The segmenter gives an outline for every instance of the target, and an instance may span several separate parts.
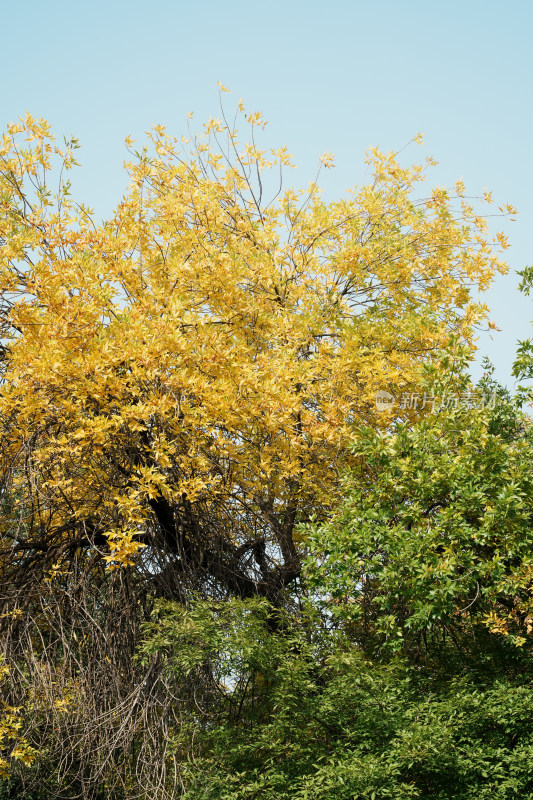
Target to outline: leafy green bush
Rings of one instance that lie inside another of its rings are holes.
[[[175,730],[172,752],[182,757],[181,774],[187,800],[343,800],[399,798],[433,798],[441,800],[509,799],[533,794],[533,696],[531,680],[521,675],[477,683],[465,676],[439,682],[397,658],[382,664],[365,659],[358,646],[302,611],[298,620],[285,617],[272,626],[273,611],[263,602],[234,602],[219,604],[197,604],[190,612],[171,604],[160,605],[156,620],[147,628],[141,658],[161,657],[163,667],[182,687],[199,670],[203,671],[205,692],[197,696],[195,726]],[[198,674],[191,683],[198,685]]]

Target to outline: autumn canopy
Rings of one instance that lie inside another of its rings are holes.
[[[469,287],[486,288],[502,264],[459,183],[454,199],[442,188],[420,201],[416,193],[425,171],[420,165],[404,169],[393,154],[370,151],[372,181],[338,202],[323,203],[316,182],[300,193],[272,181],[290,161],[285,148],[266,154],[254,142],[263,125],[260,114],[246,115],[250,141],[243,145],[232,125],[211,119],[202,136],[184,142],[171,138],[158,126],[129,166],[131,185],[110,219],[101,224],[71,197],[64,177],[55,193],[48,175],[59,163],[62,177],[74,162],[75,140],[57,149],[47,124],[29,117],[10,127],[0,148],[0,256],[2,371],[0,418],[2,429],[1,478],[4,493],[17,498],[17,517],[2,519],[2,570],[15,570],[24,584],[85,558],[105,561],[109,568],[130,565],[150,576],[166,576],[178,593],[188,586],[243,596],[259,593],[272,598],[301,568],[294,525],[333,502],[338,472],[350,458],[347,447],[355,424],[388,425],[388,417],[375,413],[375,390],[400,393],[415,385],[421,366],[435,360],[452,337],[468,343],[484,310],[471,301]]]

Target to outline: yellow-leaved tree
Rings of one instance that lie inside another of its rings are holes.
[[[203,135],[184,144],[157,127],[129,167],[131,184],[112,217],[102,224],[71,198],[67,182],[54,194],[48,175],[55,157],[68,169],[74,162],[75,139],[61,152],[54,144],[48,125],[29,116],[9,128],[0,146],[0,260],[2,375],[0,403],[2,493],[13,509],[0,522],[1,570],[24,582],[69,569],[83,554],[112,568],[130,565],[151,581],[164,580],[173,594],[190,587],[225,596],[263,594],[273,599],[301,569],[294,525],[335,501],[339,470],[347,465],[354,423],[387,426],[390,417],[376,412],[375,393],[381,388],[397,394],[415,387],[421,366],[434,358],[452,335],[469,344],[484,309],[471,301],[470,287],[486,288],[501,264],[497,252],[506,241],[488,239],[485,220],[475,213],[459,182],[453,194],[438,188],[422,201],[415,193],[426,168],[401,166],[396,155],[370,151],[371,182],[336,202],[323,202],[316,182],[300,193],[281,185],[271,198],[272,174],[291,162],[284,147],[268,155],[255,144],[262,115],[245,115],[251,140],[242,146],[236,130],[224,120],[209,120]]]

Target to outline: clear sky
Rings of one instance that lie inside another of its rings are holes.
[[[517,339],[530,336],[533,302],[518,293],[516,271],[533,261],[533,211],[532,176],[533,2],[529,0],[448,0],[444,3],[427,0],[325,0],[204,1],[196,5],[180,0],[67,2],[63,0],[27,0],[23,3],[2,3],[2,71],[0,81],[0,127],[27,111],[50,120],[58,137],[74,134],[82,141],[81,164],[73,180],[76,195],[104,218],[119,200],[126,185],[124,136],[139,136],[157,122],[178,136],[186,132],[186,112],[193,110],[198,126],[218,111],[218,80],[233,90],[228,103],[244,97],[248,108],[263,111],[269,122],[264,142],[269,145],[287,144],[300,168],[289,175],[300,186],[314,177],[318,157],[326,150],[335,153],[337,167],[325,175],[327,197],[337,196],[365,179],[364,152],[371,144],[397,151],[420,129],[425,135],[424,152],[440,161],[432,182],[447,185],[462,177],[471,195],[490,188],[499,204],[509,201],[520,209],[517,221],[504,227],[513,247],[507,252],[511,273],[499,279],[487,299],[501,334],[483,334],[478,345],[495,363],[499,380],[513,386],[510,374]],[[413,148],[413,160],[420,160],[420,150]]]

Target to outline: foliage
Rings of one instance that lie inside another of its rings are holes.
[[[297,522],[332,506],[338,491],[338,470],[350,464],[349,437],[354,422],[380,427],[386,422],[375,410],[374,395],[384,385],[397,394],[416,383],[420,367],[455,335],[468,344],[485,309],[471,300],[469,286],[487,288],[496,270],[506,269],[496,253],[507,243],[500,233],[493,242],[460,183],[455,196],[440,188],[421,201],[415,193],[426,172],[419,164],[405,169],[393,153],[370,152],[371,182],[340,202],[324,203],[315,182],[303,193],[279,186],[270,200],[271,171],[291,162],[283,147],[268,157],[254,141],[263,118],[250,114],[251,142],[242,146],[233,125],[211,119],[202,136],[185,145],[157,126],[129,166],[131,185],[110,220],[98,225],[89,210],[72,199],[68,182],[53,193],[49,174],[56,153],[66,171],[75,163],[76,139],[56,149],[47,123],[28,117],[7,129],[0,150],[0,266],[3,379],[0,407],[3,449],[0,470],[3,492],[19,495],[16,525],[2,523],[0,562],[11,578],[39,579],[61,565],[72,570],[83,549],[114,567],[133,566],[142,574],[158,577],[171,597],[188,589],[221,596],[262,594],[273,600],[300,571],[300,553],[294,533]]]
[[[533,340],[528,339],[518,342],[516,357],[513,367],[513,375],[519,380],[531,381],[533,378]],[[526,295],[530,295],[533,284],[533,267],[529,266],[518,272],[522,279],[519,285],[520,290]],[[531,401],[531,396],[532,386],[519,386],[518,395],[522,401],[526,400]]]
[[[30,790],[27,789],[21,781],[17,779],[10,778],[8,779],[0,779],[0,800],[19,800],[21,797],[24,800],[46,800],[50,796],[45,792],[41,791],[37,788]]]
[[[465,676],[438,685],[396,660],[387,665],[373,663],[364,658],[359,647],[335,632],[328,631],[312,611],[288,619],[275,631],[269,623],[272,612],[263,604],[233,601],[222,605],[197,605],[190,612],[169,604],[160,607],[155,619],[146,629],[146,639],[141,649],[144,658],[157,654],[177,683],[188,681],[197,669],[204,679],[192,683],[205,686],[209,675],[210,691],[196,695],[196,712],[185,729],[177,725],[171,740],[171,752],[180,756],[184,797],[194,800],[243,800],[250,797],[265,800],[354,800],[366,798],[433,798],[471,800],[476,797],[503,799],[529,795],[533,788],[529,764],[533,747],[532,688],[530,678],[504,676],[480,683]]]
[[[28,766],[36,759],[36,751],[21,733],[23,727],[25,714],[29,709],[19,706],[13,707],[0,698],[0,780],[9,776],[11,763],[18,761]],[[9,677],[9,669],[0,659],[0,688],[4,689],[4,685]]]
[[[356,639],[372,649],[401,650],[418,660],[452,643],[453,649],[474,663],[483,648],[483,627],[507,637],[519,647],[530,641],[533,624],[532,580],[533,576],[533,481],[531,473],[533,442],[530,422],[501,392],[494,413],[483,409],[446,411],[426,418],[414,426],[401,425],[385,436],[368,429],[353,446],[365,465],[365,477],[353,473],[345,481],[346,499],[326,525],[314,525],[309,540],[311,558],[308,574],[312,586],[331,598],[331,613],[351,623]]]
[[[458,387],[485,307],[471,299],[471,290],[488,288],[507,243],[500,233],[493,238],[459,181],[454,194],[438,187],[425,199],[417,195],[427,168],[402,166],[396,154],[369,152],[370,182],[337,202],[323,202],[316,181],[300,193],[283,186],[283,168],[291,164],[285,147],[266,155],[256,142],[264,120],[239,106],[251,135],[246,145],[226,119],[209,121],[202,136],[177,141],[156,125],[145,148],[131,152],[130,186],[111,218],[99,224],[91,210],[73,200],[66,174],[76,162],[77,139],[57,148],[47,123],[28,116],[3,134],[0,154],[0,642],[10,673],[0,731],[14,766],[0,793],[82,800],[249,798],[442,797],[445,785],[465,799],[494,788],[490,773],[508,775],[495,797],[526,790],[530,728],[518,705],[527,707],[530,610],[530,435],[510,401],[489,419],[447,414],[416,424],[417,409],[380,413],[375,391],[413,392],[428,375],[433,386]],[[489,660],[479,692],[437,643],[439,636]],[[506,718],[501,697],[515,691],[517,700]],[[443,672],[441,685],[431,677],[429,655]],[[310,555],[305,585],[300,574],[305,555]],[[352,447],[355,431],[368,431]]]

